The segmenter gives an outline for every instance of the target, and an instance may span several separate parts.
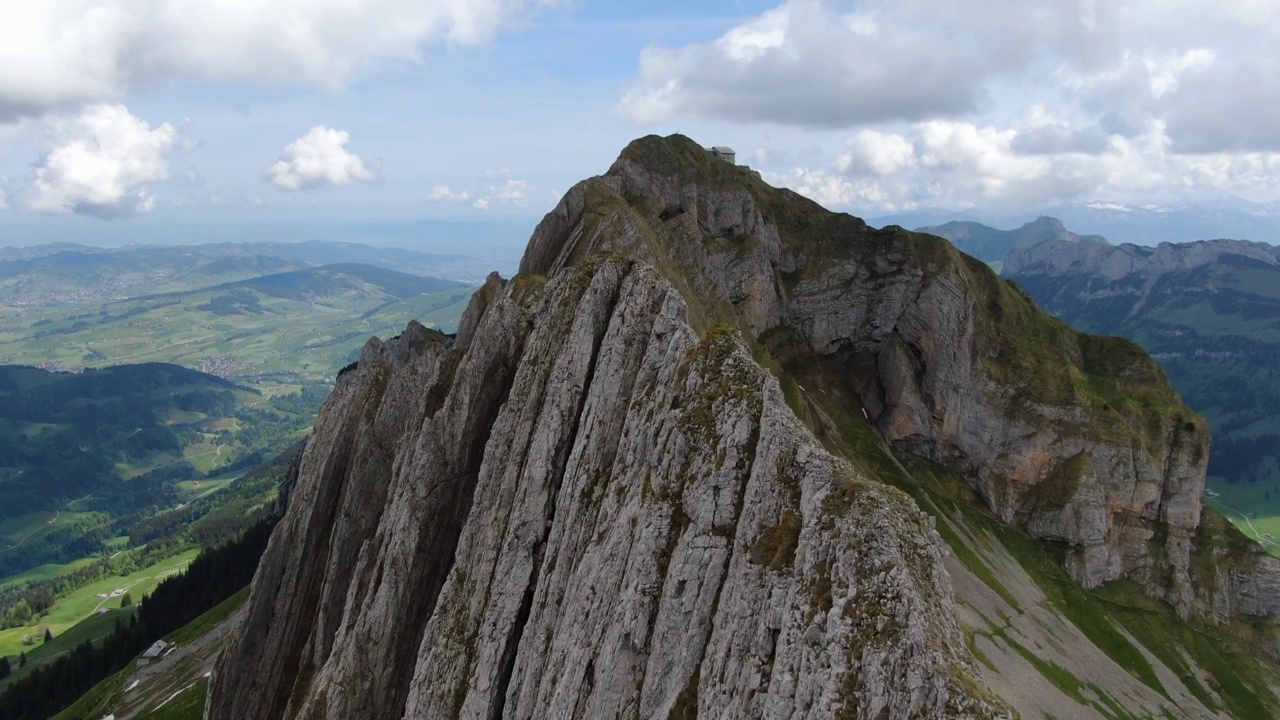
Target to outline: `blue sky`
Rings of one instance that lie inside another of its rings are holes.
[[[927,208],[1026,214],[1061,203],[1179,204],[1233,197],[1270,205],[1280,194],[1280,6],[1264,0],[1232,0],[1212,6],[1187,0],[907,0],[651,3],[538,0],[257,0],[41,0],[0,10],[0,245],[57,239],[85,242],[176,241],[192,226],[319,228],[326,223],[499,220],[532,225],[573,182],[604,171],[625,143],[641,134],[683,132],[706,144],[728,144],[775,184],[788,185],[834,208],[871,216]]]

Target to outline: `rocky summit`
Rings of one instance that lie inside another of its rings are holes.
[[[1275,563],[1200,507],[1209,437],[1203,421],[1180,403],[1157,364],[1129,341],[1082,335],[1043,313],[1018,289],[941,239],[834,214],[674,135],[633,141],[606,174],[575,185],[536,229],[515,278],[491,277],[473,298],[456,337],[411,324],[396,339],[369,341],[356,368],[340,376],[285,492],[289,503],[258,571],[239,637],[218,661],[205,716],[213,718],[752,718],[1227,717],[1276,708],[1274,664],[1252,648],[1275,647]],[[1248,660],[1211,682],[1199,672],[1237,651]],[[1211,630],[1230,640],[1201,662],[1195,638]]]

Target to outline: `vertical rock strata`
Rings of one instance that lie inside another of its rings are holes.
[[[607,717],[988,717],[992,712],[953,620],[950,589],[931,522],[901,493],[865,479],[820,448],[787,407],[775,379],[756,365],[727,327],[699,335],[687,323],[685,301],[651,266],[610,259],[572,267],[549,282],[491,280],[476,298],[453,349],[416,324],[387,345],[371,341],[357,369],[341,380],[308,445],[293,498],[256,579],[245,634],[221,659],[212,693],[210,717],[602,718]]]
[[[598,252],[614,252],[654,263],[708,318],[726,318],[769,349],[821,361],[829,379],[842,384],[882,437],[895,446],[935,460],[963,474],[1001,520],[1067,548],[1067,570],[1086,588],[1128,577],[1187,616],[1204,607],[1193,594],[1189,560],[1200,515],[1208,441],[1206,424],[1179,402],[1159,367],[1132,342],[1079,334],[1039,310],[1025,293],[940,239],[891,227],[879,231],[851,216],[832,213],[790,191],[769,188],[745,170],[700,155],[698,146],[676,137],[633,141],[606,175],[576,185],[533,234],[520,271],[550,275]]]
[[[954,619],[951,590],[932,523],[903,494],[856,472],[792,413],[775,378],[753,358],[809,373],[885,442],[961,472],[1001,520],[1064,547],[1068,571],[1086,587],[1126,577],[1183,612],[1275,614],[1265,596],[1274,584],[1228,551],[1210,552],[1200,515],[1208,435],[1203,422],[1180,404],[1157,365],[1130,342],[1078,334],[1039,311],[1021,291],[941,240],[838,215],[711,156],[683,137],[634,141],[607,174],[576,185],[534,233],[516,279],[491,278],[473,299],[454,340],[412,323],[397,340],[369,342],[357,368],[340,379],[307,444],[289,506],[258,571],[241,638],[221,657],[210,694],[210,718],[893,718],[993,717],[1001,711],[977,678]]]

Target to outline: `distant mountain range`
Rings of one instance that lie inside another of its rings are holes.
[[[1228,198],[1217,202],[1169,206],[1152,203],[1132,204],[1113,202],[1097,202],[1066,204],[1045,208],[1038,214],[1057,218],[1081,235],[1100,235],[1114,242],[1153,245],[1163,242],[1187,242],[1205,239],[1234,238],[1280,244],[1280,204],[1259,204],[1235,198]],[[1015,227],[1034,219],[1026,215],[1006,215],[959,213],[953,210],[925,208],[907,212],[867,218],[868,223],[877,226],[895,224],[910,228],[936,226],[955,220],[976,222],[990,226]]]
[[[1001,262],[1011,250],[1028,248],[1044,241],[1058,241],[1070,243],[1109,244],[1105,237],[1094,235],[1079,235],[1068,230],[1058,218],[1043,216],[1014,230],[1000,230],[972,221],[951,221],[941,225],[918,228],[917,230],[946,238],[964,252],[988,263]]]
[[[318,299],[348,292],[367,293],[372,289],[376,296],[383,296],[387,302],[409,298],[417,295],[467,287],[463,283],[437,278],[420,276],[380,267],[358,263],[336,263],[323,266],[255,277],[210,288],[211,291],[249,288],[271,297],[296,300]]]
[[[409,248],[435,253],[454,253],[481,259],[504,273],[513,272],[524,243],[540,217],[494,215],[477,220],[387,220],[376,222],[354,221],[320,216],[307,220],[263,216],[258,219],[230,219],[217,214],[202,216],[198,214],[179,220],[160,213],[134,218],[129,223],[106,223],[90,218],[67,218],[66,222],[50,223],[12,213],[0,217],[0,242],[16,246],[63,245],[81,244],[107,248],[147,245],[157,246],[241,243],[251,244],[272,243],[299,245],[315,241]]]

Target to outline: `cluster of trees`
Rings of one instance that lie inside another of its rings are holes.
[[[310,424],[329,390],[322,385],[276,399],[276,409],[236,408],[235,385],[224,379],[171,365],[145,364],[72,373],[54,373],[23,366],[0,366],[0,519],[63,508],[72,500],[80,500],[75,509],[97,513],[59,524],[0,554],[0,578],[44,564],[62,564],[103,552],[109,539],[128,534],[132,546],[158,542],[176,552],[191,547],[191,542],[215,541],[244,528],[244,518],[210,520],[182,539],[171,539],[209,512],[209,506],[171,519],[169,511],[180,503],[176,482],[203,477],[187,461],[169,462],[125,481],[116,470],[116,462],[145,463],[176,454],[200,436],[196,429],[166,424],[173,409],[239,419],[235,429],[220,431],[222,472],[250,470],[288,446]],[[49,424],[38,432],[27,432],[36,421]],[[0,602],[0,623],[5,621],[6,608]],[[25,614],[21,609],[8,617],[10,622]]]
[[[9,422],[0,423],[0,468],[9,468],[7,481],[0,482],[0,519],[53,508],[92,493],[109,499],[137,483],[123,483],[115,470],[115,462],[136,462],[162,453],[179,451],[189,439],[165,424],[173,408],[229,415],[235,406],[234,385],[223,379],[175,366],[154,363],[113,367],[79,373],[53,373],[23,366],[0,366],[0,418]],[[115,504],[138,506],[135,498],[124,498]],[[26,429],[42,423],[42,431],[29,435]]]
[[[1225,478],[1232,483],[1257,480],[1259,471],[1265,469],[1269,462],[1280,456],[1280,436],[1273,434],[1263,434],[1250,437],[1227,437],[1214,440],[1208,468],[1209,474]]]
[[[184,411],[200,412],[210,416],[224,417],[230,416],[236,406],[236,399],[234,393],[225,389],[205,389],[187,392],[178,398],[177,407]]]
[[[302,388],[299,392],[273,397],[270,404],[279,411],[299,415],[314,416],[328,396],[330,390],[329,386],[309,385]]]
[[[190,622],[247,585],[251,580],[271,532],[272,522],[263,519],[233,541],[201,553],[183,574],[165,580],[145,599],[128,623],[118,622],[113,633],[98,646],[87,640],[70,653],[14,682],[0,698],[0,720],[35,720],[52,716],[67,707],[101,680],[127,666],[135,656],[157,640]]]
[[[30,438],[21,433],[8,437],[0,436],[0,467],[14,468],[9,480],[1,484],[4,500],[0,518],[19,516],[47,509],[52,510],[71,500],[90,493],[118,478],[110,457],[104,453],[95,451],[95,444],[69,428],[45,432]]]
[[[1268,352],[1257,342],[1234,350],[1231,343],[1220,341],[1214,345],[1214,352],[1237,352],[1241,354],[1218,358],[1171,358],[1163,361],[1172,383],[1187,404],[1205,414],[1213,425],[1213,437],[1208,472],[1231,483],[1252,482],[1266,478],[1270,473],[1269,467],[1280,457],[1280,436],[1273,432],[1258,432],[1259,422],[1265,423],[1274,418],[1275,408],[1280,406],[1280,346],[1271,346]]]
[[[56,528],[36,538],[29,539],[20,545],[6,549],[0,556],[0,576],[15,574],[46,563],[65,563],[83,557],[92,557],[98,553],[106,536],[103,526],[106,520],[103,516],[88,515],[60,520]]]
[[[48,579],[8,584],[0,588],[0,629],[34,624],[52,605],[60,597],[78,588],[114,574],[114,563],[105,557],[84,566]]]
[[[209,312],[219,316],[258,314],[262,314],[265,310],[260,303],[259,297],[253,292],[244,288],[238,288],[226,294],[212,297],[209,303],[196,306],[198,310]]]
[[[282,446],[291,443],[294,436],[312,423],[321,403],[316,403],[314,410],[309,413],[284,415],[279,413],[252,407],[242,407],[237,409],[234,416],[241,426],[239,437],[241,443],[247,447],[256,447],[272,453],[282,450]]]
[[[112,575],[124,575],[195,547],[212,547],[238,536],[267,515],[270,508],[263,503],[280,484],[289,466],[301,451],[304,443],[297,442],[283,453],[247,473],[214,495],[193,502],[180,509],[158,512],[136,512],[93,527],[83,535],[93,538],[94,549],[109,537],[128,535],[131,548],[118,554],[91,549],[84,556],[100,555],[95,561],[75,570],[50,579],[9,584],[0,588],[0,629],[35,624],[59,598],[83,586]],[[0,554],[1,563],[7,554]]]

